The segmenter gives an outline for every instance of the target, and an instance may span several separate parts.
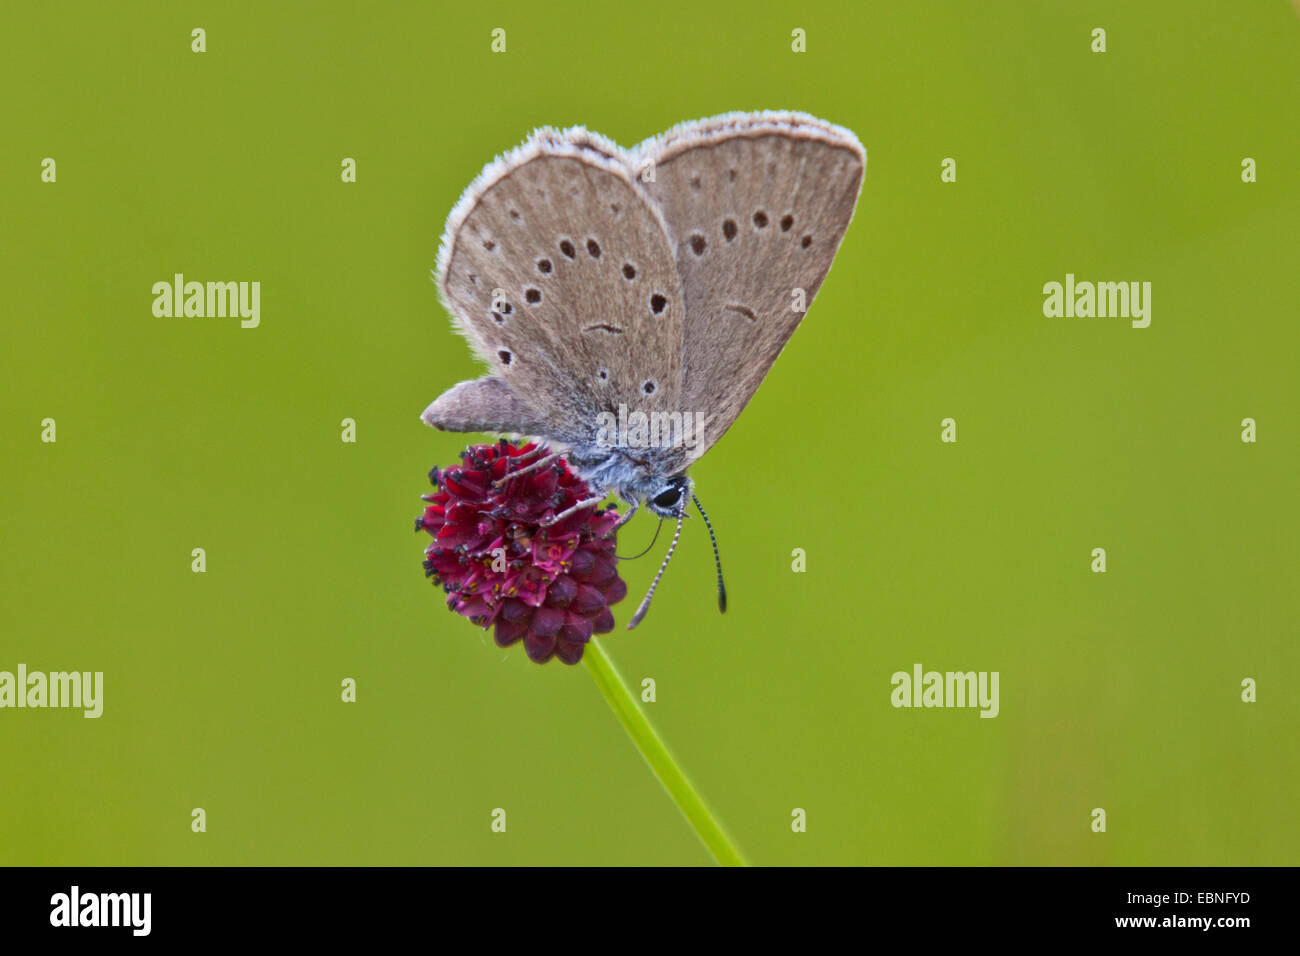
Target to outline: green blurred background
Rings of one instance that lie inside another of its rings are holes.
[[[583,124],[629,146],[680,121],[731,110],[799,108],[855,130],[870,156],[858,214],[809,317],[736,427],[692,472],[719,533],[732,602],[716,614],[708,539],[693,525],[643,627],[605,641],[629,681],[657,680],[650,716],[752,862],[767,864],[1282,864],[1298,862],[1297,411],[1300,35],[1288,3],[1022,3],[498,5],[494,4],[8,4],[0,18],[3,521],[0,670],[103,670],[104,717],[57,710],[0,710],[0,862],[26,864],[705,864],[709,858],[632,747],[584,668],[538,667],[448,612],[420,569],[426,539],[411,532],[430,465],[452,463],[466,439],[426,429],[416,416],[445,387],[478,372],[428,279],[445,216],[480,166],[542,124]],[[1000,671],[1001,714],[891,708],[890,675],[920,662],[928,669]],[[1042,286],[1070,271],[1082,279],[1152,281],[1152,324],[1044,318]],[[194,280],[260,280],[262,326],[246,331],[233,319],[155,319],[150,286],[179,272]],[[632,594],[615,611],[625,621],[658,564],[653,555],[621,567]],[[653,528],[643,517],[622,533],[622,552],[641,550]],[[1107,548],[1108,573],[1090,573],[1092,548]],[[942,418],[957,419],[958,443],[939,442]],[[940,183],[942,158],[958,160],[958,182]],[[358,182],[340,182],[342,157],[357,159]],[[40,182],[42,158],[57,159],[57,184]],[[1108,52],[1090,52],[1092,28],[1107,29]],[[1239,700],[1244,677],[1258,680],[1258,703]],[[1090,831],[1092,807],[1107,809],[1107,833]],[[340,702],[342,678],[358,681],[357,703]],[[57,419],[57,444],[40,442],[43,418]],[[1246,416],[1258,421],[1258,444],[1239,440]],[[207,810],[207,833],[190,832],[193,807]],[[1245,156],[1258,161],[1258,183],[1240,181]],[[507,30],[507,53],[489,51],[494,27]],[[356,419],[357,443],[340,441],[341,419]],[[207,53],[191,53],[192,28],[206,29]],[[207,573],[191,573],[194,547],[207,549]],[[791,549],[806,549],[807,573],[791,572]],[[507,833],[490,832],[495,807],[507,809]],[[807,31],[807,53],[791,53],[793,28]],[[807,810],[807,833],[791,832],[794,807]]]

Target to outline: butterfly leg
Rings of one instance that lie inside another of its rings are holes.
[[[493,487],[501,487],[511,479],[542,468],[562,457],[562,453],[552,453],[537,460],[526,466],[512,472],[507,473],[504,477],[493,482]]]
[[[640,503],[635,498],[624,498],[629,502],[630,506],[629,510],[622,515],[614,526],[614,530],[616,530],[624,525],[637,513]]]
[[[536,443],[533,448],[528,451],[523,453],[516,457],[515,461],[523,461],[533,457],[539,453],[548,450],[547,446],[542,443]]]
[[[540,527],[548,527],[562,521],[581,510],[598,505],[604,500],[605,496],[602,493],[579,501],[564,511],[540,523]]]

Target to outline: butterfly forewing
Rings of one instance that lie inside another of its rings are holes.
[[[497,378],[544,423],[543,437],[569,442],[591,440],[599,412],[674,410],[681,405],[683,298],[668,236],[658,211],[633,182],[634,173],[619,149],[579,130],[564,134],[544,129],[504,159],[486,169],[451,215],[437,269],[440,291],[458,325]]]
[[[642,186],[658,205],[676,248],[676,264],[685,297],[682,406],[706,414],[705,440],[692,450],[691,459],[699,458],[727,430],[748,403],[800,321],[825,278],[853,214],[865,172],[866,152],[850,132],[802,114],[732,114],[685,125],[642,145],[631,158],[638,168],[654,168],[653,182],[642,176]]]

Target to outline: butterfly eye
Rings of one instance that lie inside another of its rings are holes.
[[[657,507],[667,509],[674,507],[679,502],[681,495],[681,490],[675,487],[664,490],[652,499],[653,504]]]

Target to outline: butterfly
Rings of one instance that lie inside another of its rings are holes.
[[[527,467],[541,469],[562,456],[593,493],[550,520],[559,521],[615,493],[630,505],[621,526],[644,505],[651,513],[678,521],[673,543],[629,628],[639,623],[676,547],[689,499],[699,509],[713,541],[721,610],[727,603],[715,537],[686,470],[721,438],[749,402],[806,312],[829,270],[854,213],[865,173],[866,152],[852,132],[803,113],[732,113],[682,124],[629,150],[583,128],[539,128],[521,146],[486,166],[450,213],[433,273],[442,302],[490,374],[454,385],[425,409],[421,419],[438,430],[526,435],[544,441],[545,453]]]

